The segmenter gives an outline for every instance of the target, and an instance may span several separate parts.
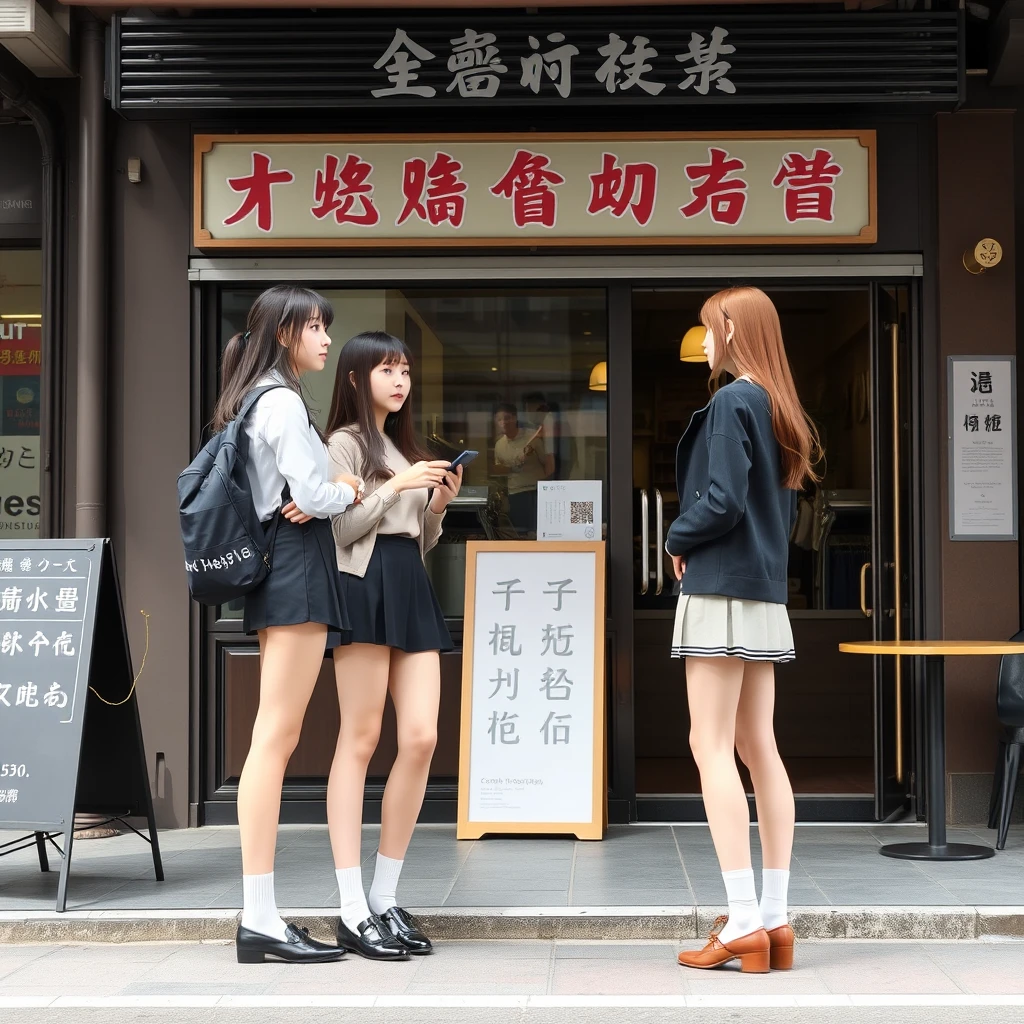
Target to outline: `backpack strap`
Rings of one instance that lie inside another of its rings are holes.
[[[268,391],[287,386],[283,384],[270,384],[255,389],[247,395],[240,408],[235,418],[240,421],[247,416],[259,398]]]

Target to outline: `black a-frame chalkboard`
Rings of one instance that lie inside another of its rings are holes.
[[[122,823],[151,844],[156,879],[164,880],[122,602],[109,539],[50,540],[0,541],[0,829],[25,830],[31,834],[0,847],[0,855],[36,845],[42,870],[48,870],[47,843],[63,853],[55,909],[65,910],[76,813],[99,814]],[[127,818],[146,819],[148,836],[131,826]],[[63,850],[54,840],[63,833]]]

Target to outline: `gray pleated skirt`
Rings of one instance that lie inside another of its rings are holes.
[[[787,610],[785,605],[713,595],[693,595],[681,594],[677,605],[672,640],[672,657],[734,657],[742,660],[780,663],[792,661],[795,657],[794,641]]]

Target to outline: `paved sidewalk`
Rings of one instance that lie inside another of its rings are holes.
[[[690,1021],[719,1020],[729,1007],[756,1021],[907,1020],[1019,1020],[1024,1012],[1024,943],[805,942],[798,944],[795,971],[745,976],[732,967],[706,972],[689,971],[676,965],[677,942],[441,942],[433,956],[396,964],[376,964],[351,956],[336,964],[311,967],[280,964],[238,966],[231,944],[179,945],[0,947],[0,1015],[23,1020],[186,1020],[252,1020],[255,1010],[271,1009],[274,1021],[338,1021],[433,1020],[460,1021],[622,1020],[624,1007],[632,1020],[678,1021],[683,1010]]]
[[[602,842],[583,842],[568,838],[498,838],[458,842],[451,826],[418,826],[407,858],[399,892],[403,905],[416,908],[718,907],[724,900],[724,890],[707,826],[612,826]],[[1024,826],[1014,825],[1006,849],[990,860],[954,863],[900,861],[878,855],[882,843],[925,839],[925,826],[798,826],[789,896],[792,906],[916,906],[921,907],[1024,906]],[[69,886],[68,910],[106,910],[239,909],[242,895],[237,827],[166,831],[159,835],[167,881],[155,882],[147,844],[133,835],[75,843]],[[275,869],[278,905],[325,910],[337,906],[338,894],[326,826],[282,826]],[[34,849],[0,858],[0,911],[52,910],[54,905],[59,857],[52,853],[50,874],[39,873]],[[366,827],[363,836],[364,883],[369,886],[379,829]],[[992,845],[995,833],[982,829],[949,829],[949,840]],[[755,867],[759,857],[757,834],[753,831]]]

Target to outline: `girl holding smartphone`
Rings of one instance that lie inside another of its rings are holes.
[[[405,856],[421,807],[436,741],[440,686],[439,652],[453,648],[442,612],[422,562],[424,554],[437,544],[448,503],[460,492],[462,467],[449,472],[450,462],[431,459],[414,432],[411,404],[411,353],[401,340],[380,331],[355,336],[341,350],[329,422],[329,450],[333,472],[353,474],[365,480],[366,494],[358,508],[333,522],[341,590],[347,603],[351,627],[334,653],[342,726],[328,786],[328,813],[340,892],[339,946],[372,959],[401,959],[431,952],[431,942],[397,901],[396,891]],[[368,764],[377,746],[387,693],[391,694],[397,718],[398,752],[383,797],[380,842],[368,901],[364,894],[359,864],[363,797]]]

